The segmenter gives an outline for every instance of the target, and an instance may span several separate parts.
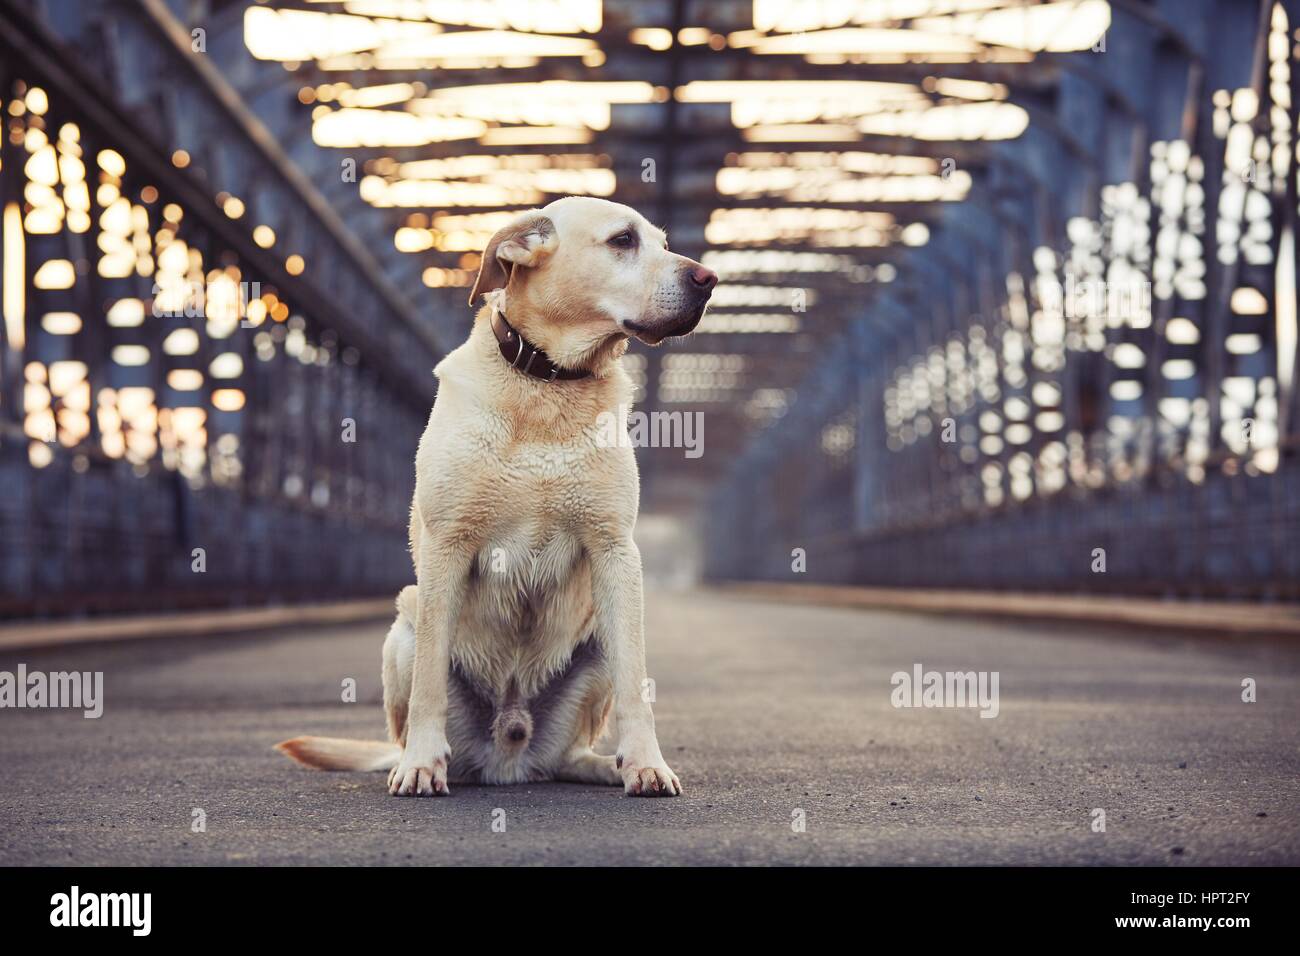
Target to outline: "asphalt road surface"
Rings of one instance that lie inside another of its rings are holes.
[[[390,798],[382,774],[320,773],[298,768],[271,750],[273,742],[301,733],[381,738],[379,654],[385,623],[267,634],[91,645],[0,656],[0,670],[99,670],[105,674],[105,710],[98,721],[65,710],[0,710],[0,864],[1042,864],[1300,864],[1300,648],[1280,641],[1236,642],[771,603],[746,596],[666,592],[649,595],[648,637],[660,741],[686,792],[678,799],[626,799],[620,790],[560,783],[502,787],[453,786],[450,799]],[[986,720],[974,709],[894,708],[890,675],[924,669],[999,672],[999,714]],[[358,702],[342,703],[342,681],[356,678]],[[1243,703],[1241,682],[1255,679],[1258,702]],[[1094,809],[1105,810],[1105,832],[1094,832]],[[206,832],[192,832],[195,810],[202,810]]]

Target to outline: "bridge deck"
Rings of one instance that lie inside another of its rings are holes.
[[[452,799],[417,801],[389,798],[380,775],[323,774],[297,769],[269,749],[273,742],[302,731],[373,738],[382,732],[378,662],[382,622],[224,638],[186,638],[0,653],[0,670],[103,670],[106,706],[99,721],[65,711],[0,711],[0,864],[452,863],[1257,864],[1300,863],[1300,763],[1293,734],[1300,714],[1300,649],[1279,643],[1195,641],[1107,630],[1004,623],[764,602],[740,595],[657,593],[649,601],[650,661],[661,741],[687,792],[679,801],[628,800],[615,790],[555,784],[503,788],[454,786]],[[984,720],[974,710],[894,709],[889,677],[918,663],[927,669],[1000,672],[1000,714]],[[357,678],[359,703],[340,703],[340,682]],[[1240,701],[1244,677],[1258,681],[1258,704]],[[1089,828],[1094,807],[1106,810],[1106,833]],[[207,832],[190,832],[193,809],[206,812]],[[806,832],[791,832],[794,810],[806,811]],[[496,808],[505,809],[506,833],[491,831]]]

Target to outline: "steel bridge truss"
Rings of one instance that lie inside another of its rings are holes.
[[[371,593],[410,580],[405,540],[412,454],[432,400],[438,348],[377,264],[278,148],[160,4],[143,3],[112,19],[96,20],[62,8],[62,36],[16,4],[0,3],[0,210],[3,214],[0,361],[0,611],[6,615],[252,602]]]
[[[946,209],[927,246],[899,262],[900,275],[826,354],[783,419],[756,439],[713,496],[708,544],[711,575],[799,580],[794,550],[804,549],[807,575],[820,580],[876,584],[1300,597],[1300,407],[1297,386],[1297,99],[1300,92],[1300,3],[1187,2],[1119,3],[1102,49],[1068,56],[1049,123],[1034,121],[1021,139],[997,145],[965,202]]]

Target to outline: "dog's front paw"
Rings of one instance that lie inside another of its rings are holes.
[[[427,764],[421,765],[404,754],[402,760],[389,774],[388,787],[390,794],[397,796],[418,796],[422,797],[446,795],[450,793],[447,781],[447,770],[451,754],[445,751],[444,755]]]
[[[624,759],[620,755],[618,764],[624,785],[625,795],[648,797],[673,797],[682,794],[682,787],[677,777],[662,759],[640,763]]]

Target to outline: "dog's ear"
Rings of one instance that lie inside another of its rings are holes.
[[[516,266],[535,267],[556,247],[558,240],[553,222],[539,211],[525,215],[499,230],[491,239],[483,253],[477,278],[469,299],[469,304],[474,305],[482,294],[506,287]]]

